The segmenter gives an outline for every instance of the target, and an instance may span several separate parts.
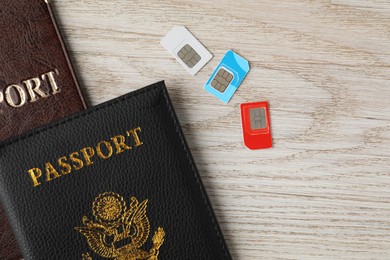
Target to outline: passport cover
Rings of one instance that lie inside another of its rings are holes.
[[[0,7],[0,141],[17,136],[30,130],[84,109],[85,105],[72,67],[55,21],[50,5],[43,0],[0,0]],[[20,254],[6,218],[0,204],[0,259],[20,259]]]
[[[231,259],[222,234],[171,104],[164,82],[160,82],[100,105],[34,131],[17,139],[0,144],[0,196],[26,259],[184,259],[188,260]]]

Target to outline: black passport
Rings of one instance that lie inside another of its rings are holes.
[[[0,145],[0,196],[26,259],[125,259],[129,260],[142,259],[154,260],[161,259],[185,260],[231,259],[222,234],[171,104],[164,82],[159,82],[52,124]]]

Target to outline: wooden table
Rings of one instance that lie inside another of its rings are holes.
[[[175,107],[233,257],[239,259],[390,259],[390,0],[301,0],[231,0],[221,1],[199,0],[192,1],[176,0],[118,0],[114,1],[94,0],[56,0],[53,5],[89,104],[94,105],[163,79],[166,80]],[[185,25],[215,56],[195,77],[189,75],[158,42],[175,25]],[[225,105],[203,89],[203,85],[228,49],[233,49],[251,62],[251,71],[229,104]],[[274,149],[250,151],[243,146],[239,103],[263,100],[270,101]]]

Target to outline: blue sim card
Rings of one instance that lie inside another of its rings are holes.
[[[231,50],[229,50],[224,57],[213,73],[208,81],[205,85],[205,89],[212,94],[224,102],[228,103],[245,77],[248,73],[250,69],[249,63],[248,61]]]

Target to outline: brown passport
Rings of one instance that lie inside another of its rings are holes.
[[[85,109],[85,104],[64,44],[57,26],[48,0],[0,0],[0,141],[14,137],[52,121],[57,120]],[[21,259],[22,256],[4,213],[2,206],[0,204],[0,259]]]

